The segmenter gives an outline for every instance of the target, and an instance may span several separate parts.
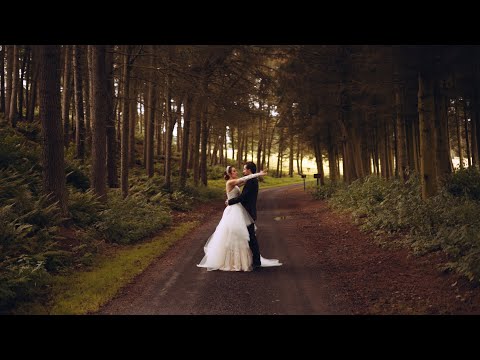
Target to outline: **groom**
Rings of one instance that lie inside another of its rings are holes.
[[[240,196],[228,200],[228,205],[233,205],[240,202],[251,216],[254,221],[256,221],[256,204],[259,186],[258,181],[258,177],[247,181]],[[255,223],[252,223],[247,227],[250,238],[249,245],[252,251],[253,259],[253,269],[259,269],[261,265],[260,254],[258,243],[255,232]],[[248,162],[244,165],[243,172],[244,176],[250,175],[256,173],[256,165],[252,162]]]

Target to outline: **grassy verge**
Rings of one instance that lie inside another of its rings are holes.
[[[152,261],[163,253],[176,241],[198,225],[198,221],[194,221],[181,224],[172,230],[160,235],[145,243],[134,245],[124,246],[115,251],[114,255],[102,255],[97,258],[92,270],[64,276],[58,276],[53,283],[53,298],[47,308],[39,308],[39,304],[24,310],[19,309],[18,313],[53,314],[85,314],[95,312],[104,304],[114,297],[118,290],[130,282],[136,276],[145,270]]]
[[[298,184],[303,183],[303,179],[297,175],[291,178],[289,177],[275,178],[267,175],[260,184],[260,190],[262,189],[276,187],[284,186],[292,184]],[[225,179],[217,179],[208,181],[208,187],[215,188],[225,190]],[[307,180],[307,185],[309,183]]]

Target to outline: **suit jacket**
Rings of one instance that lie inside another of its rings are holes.
[[[230,199],[228,202],[229,205],[233,205],[240,202],[244,207],[250,215],[255,222],[257,217],[256,206],[259,186],[258,182],[258,178],[254,178],[247,181],[242,191],[241,195],[235,198]]]

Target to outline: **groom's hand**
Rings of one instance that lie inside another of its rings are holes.
[[[228,204],[228,200],[226,200],[225,203],[226,206],[230,205]]]

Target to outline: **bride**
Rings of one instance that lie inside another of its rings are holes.
[[[255,222],[241,203],[237,203],[226,207],[223,214],[222,218],[217,226],[215,231],[210,237],[204,247],[205,256],[197,266],[207,268],[207,270],[238,271],[251,271],[253,261],[252,252],[249,246],[250,237],[247,227]],[[257,177],[267,175],[264,171],[239,178],[237,171],[233,166],[228,166],[224,174],[226,182],[226,191],[228,199],[234,198],[240,196],[240,190],[239,185],[242,186],[249,180]],[[260,257],[262,267],[277,266],[282,265],[277,259],[267,259]]]

